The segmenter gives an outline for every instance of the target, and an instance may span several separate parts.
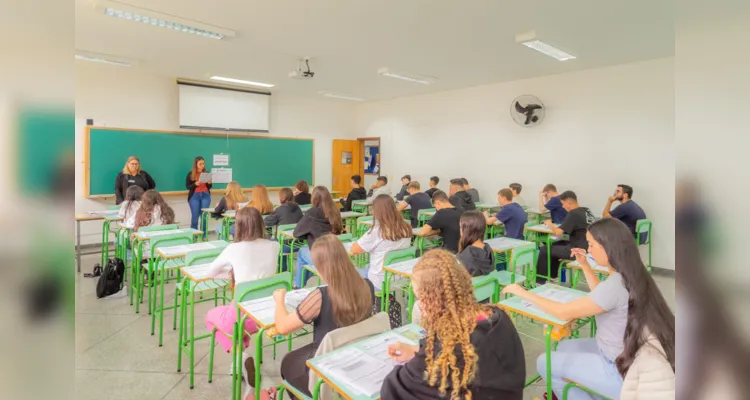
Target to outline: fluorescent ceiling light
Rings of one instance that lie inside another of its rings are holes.
[[[103,63],[120,66],[130,67],[131,64],[124,62],[109,60],[104,58],[98,57],[94,57],[76,54],[75,59],[79,60],[95,62]]]
[[[549,44],[537,39],[534,31],[524,34],[516,35],[516,42],[560,61],[565,61],[573,59],[576,59],[576,57],[557,48]]]
[[[385,67],[378,69],[379,75],[408,81],[427,85],[435,82],[438,79],[436,78],[424,75],[408,73],[393,71]]]
[[[323,91],[322,91],[318,94],[328,97],[341,99],[355,101],[364,101],[365,99],[363,98],[351,95],[339,93]]]
[[[88,61],[127,67],[134,66],[138,65],[138,60],[124,57],[106,54],[92,52],[81,50],[75,49],[75,59],[77,60]]]
[[[148,25],[170,29],[176,31],[219,40],[228,37],[235,37],[235,32],[233,31],[170,15],[113,1],[102,0],[95,3],[95,8],[106,15]]]
[[[232,78],[217,76],[213,76],[209,79],[213,80],[225,82],[241,84],[262,87],[267,88],[274,87],[274,84],[269,84],[263,83],[244,80]]]

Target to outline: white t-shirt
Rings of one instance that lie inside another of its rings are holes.
[[[377,224],[362,236],[357,242],[364,251],[370,254],[370,261],[369,265],[368,278],[373,284],[378,291],[382,287],[384,278],[383,264],[387,252],[404,249],[410,247],[411,238],[405,238],[395,241],[384,240],[381,236],[379,227]]]
[[[275,241],[264,239],[257,239],[252,241],[247,241],[232,243],[224,249],[217,259],[211,263],[208,274],[213,277],[226,277],[231,269],[233,270],[236,284],[248,282],[268,277],[276,274],[280,247],[279,243]]]
[[[132,229],[135,224],[135,217],[137,212],[140,207],[141,203],[140,201],[133,201],[131,206],[129,206],[131,201],[127,200],[121,203],[121,207],[118,213],[119,217],[123,219],[122,224],[127,227]]]
[[[526,207],[526,203],[524,199],[519,195],[513,198],[513,202],[517,203],[518,204],[523,207]]]

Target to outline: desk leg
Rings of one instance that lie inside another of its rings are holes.
[[[77,272],[80,273],[81,271],[81,244],[80,239],[81,235],[80,226],[81,221],[77,219],[76,224],[77,229],[76,236],[76,250],[77,268]]]
[[[263,337],[265,333],[265,329],[260,328],[256,334],[256,357],[254,358],[255,374],[254,378],[255,384],[255,399],[260,399],[261,383],[261,366],[263,354]],[[239,327],[243,330],[244,324]],[[241,361],[241,356],[239,357],[240,361]]]
[[[415,298],[412,285],[410,281],[408,289],[407,304],[408,319],[409,323],[412,323],[412,314],[415,301]]]
[[[388,271],[384,271],[384,279],[381,294],[381,311],[388,313],[389,311],[389,304],[388,300],[390,289],[390,285],[391,273]]]
[[[546,375],[545,379],[547,392],[547,399],[552,399],[553,395],[551,377],[552,374],[551,369],[551,336],[553,329],[552,325],[547,325],[545,335],[545,346],[546,368]]]

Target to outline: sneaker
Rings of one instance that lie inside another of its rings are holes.
[[[546,391],[543,395],[543,399],[548,400],[548,397]],[[554,393],[552,395],[552,400],[558,400],[558,399]]]

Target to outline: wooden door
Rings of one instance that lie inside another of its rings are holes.
[[[333,139],[332,164],[332,191],[337,192],[332,195],[335,197],[345,197],[351,190],[351,175],[360,174],[360,171],[363,167],[361,144],[358,140],[347,140]]]

